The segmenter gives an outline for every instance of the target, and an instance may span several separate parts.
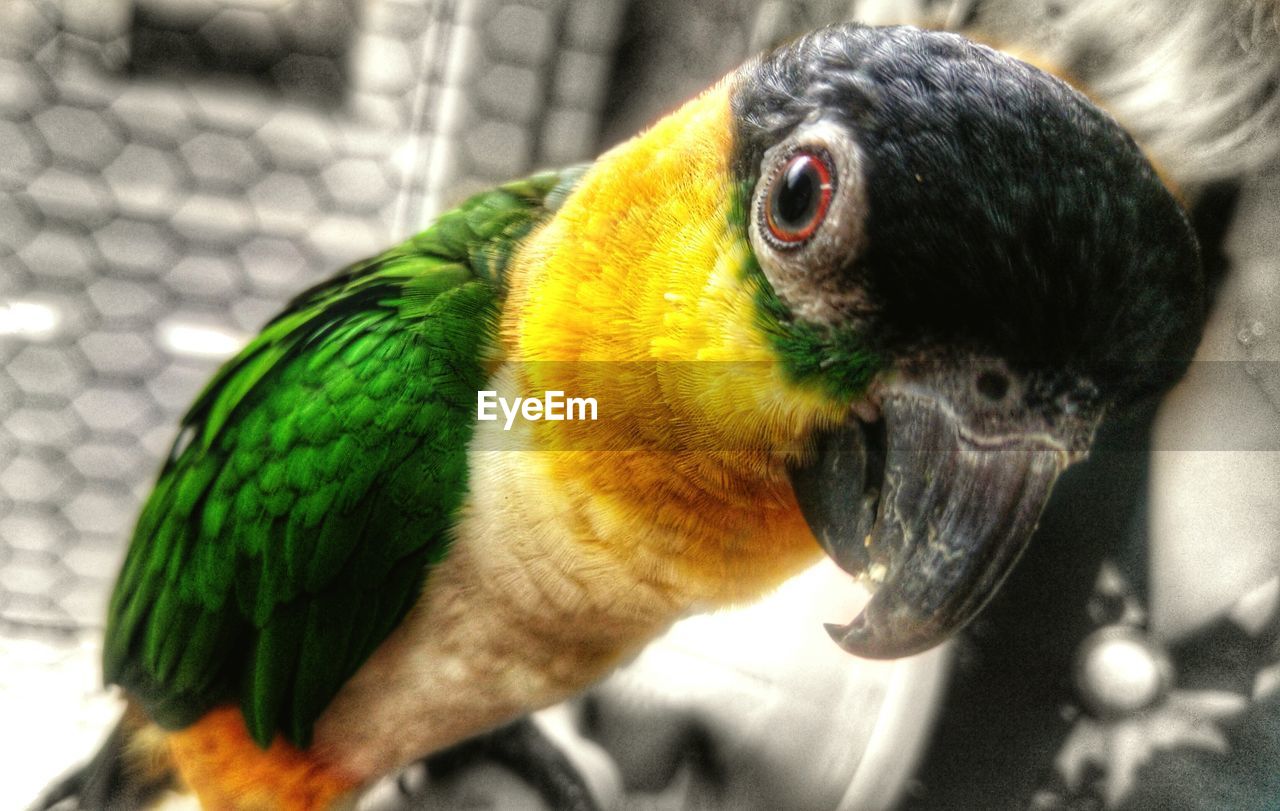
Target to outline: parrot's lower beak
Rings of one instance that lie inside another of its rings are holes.
[[[1017,414],[1019,408],[982,403],[968,409],[965,397],[921,381],[886,388],[879,394],[880,421],[869,423],[857,418],[819,438],[816,458],[791,472],[800,507],[820,543],[839,566],[872,582],[876,593],[858,617],[846,626],[827,625],[832,637],[844,650],[867,658],[895,658],[921,652],[941,642],[972,619],[996,591],[1028,543],[1060,472],[1085,454],[1098,420],[1075,415]]]

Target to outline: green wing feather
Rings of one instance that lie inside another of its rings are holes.
[[[110,605],[104,661],[107,681],[125,686],[166,728],[186,727],[219,702],[239,702],[254,740],[265,747],[278,731],[300,746],[308,745],[315,722],[335,693],[396,626],[421,593],[429,568],[447,553],[451,522],[466,493],[466,448],[472,432],[475,391],[483,387],[502,291],[502,272],[514,246],[564,196],[579,172],[542,174],[474,197],[414,238],[302,294],[208,384],[184,419],[182,429],[140,518]]]

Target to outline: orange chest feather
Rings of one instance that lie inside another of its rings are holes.
[[[323,763],[315,753],[301,750],[278,737],[266,751],[259,748],[248,733],[238,707],[228,705],[213,709],[194,724],[169,736],[170,751],[183,780],[198,796],[203,808],[223,810],[250,808],[266,811],[325,811],[358,790],[359,781],[344,775]]]

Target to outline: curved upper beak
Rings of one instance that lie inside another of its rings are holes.
[[[881,422],[870,424],[855,419],[819,438],[816,458],[791,472],[799,505],[819,542],[841,567],[876,584],[874,596],[858,617],[845,626],[827,625],[835,641],[848,652],[870,658],[893,658],[918,653],[936,645],[970,621],[996,592],[1029,541],[1060,472],[1085,455],[1098,421],[1096,415],[1045,414],[1045,410],[969,401],[952,381],[936,376],[887,386],[880,393]]]

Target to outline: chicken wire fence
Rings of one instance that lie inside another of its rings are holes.
[[[459,3],[412,0],[273,0],[269,2],[145,0],[93,3],[6,0],[0,32],[0,564],[0,619],[5,625],[58,632],[100,625],[108,590],[134,519],[182,413],[216,366],[300,289],[416,228],[440,204],[537,166],[573,162],[592,152],[619,6],[615,2]]]

